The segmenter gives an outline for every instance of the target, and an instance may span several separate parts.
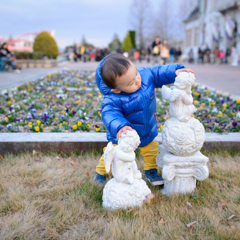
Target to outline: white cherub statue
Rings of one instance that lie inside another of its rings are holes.
[[[163,99],[170,101],[170,105],[169,109],[171,117],[175,117],[176,118],[180,121],[182,122],[186,122],[190,119],[192,114],[197,110],[193,104],[193,98],[191,94],[192,93],[191,88],[195,80],[195,76],[191,73],[185,72],[181,72],[176,78],[174,83],[175,89],[171,90],[171,89],[165,86],[162,87],[162,93]]]
[[[122,133],[118,141],[118,144],[115,148],[110,141],[104,153],[104,160],[106,172],[108,173],[112,163],[112,173],[114,177],[108,181],[104,188],[103,193],[103,202],[102,204],[104,208],[112,210],[121,209],[125,209],[129,207],[142,206],[144,202],[153,197],[151,191],[148,187],[146,183],[142,178],[142,173],[138,170],[135,158],[135,154],[134,150],[139,146],[140,142],[139,136],[136,131],[127,131],[127,134]]]
[[[136,131],[127,131],[127,133],[126,134],[122,133],[120,138],[116,147],[113,146],[111,142],[109,142],[106,149],[104,153],[104,163],[107,174],[110,170],[111,162],[112,164],[112,173],[116,181],[128,184],[133,184],[134,180],[137,179],[141,179],[142,175],[140,171],[138,170],[137,165],[135,159],[135,153],[134,151],[136,150],[140,143],[140,139]]]

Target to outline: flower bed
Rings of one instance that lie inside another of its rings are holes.
[[[103,97],[100,93],[95,82],[95,72],[91,71],[63,70],[54,74],[48,74],[47,76],[30,83],[7,90],[2,91],[0,98],[0,132],[65,132],[88,131],[104,132],[106,131],[101,118],[101,104]],[[194,104],[198,109],[194,116],[202,122],[207,132],[240,132],[240,99],[234,101],[226,94],[220,92],[212,91],[204,86],[195,86],[192,90],[194,100]],[[160,89],[156,89],[156,94],[157,106],[156,113],[159,131],[161,131],[164,123],[169,117],[169,102],[163,101]]]

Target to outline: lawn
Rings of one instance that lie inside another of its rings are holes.
[[[0,95],[0,132],[74,132],[78,131],[83,132],[104,132],[106,131],[101,118],[101,105],[103,97],[98,90],[95,80],[95,71],[63,70],[54,74],[50,74],[35,81],[27,83],[21,86],[17,86],[9,90],[3,90]],[[194,86],[192,92],[194,99],[194,104],[198,110],[193,116],[201,121],[205,128],[206,132],[240,132],[240,99],[232,100],[230,96],[222,92],[213,91],[204,86]],[[155,95],[157,103],[156,114],[158,125],[158,130],[161,131],[164,123],[169,117],[169,102],[162,100],[161,89],[156,89]]]
[[[155,196],[149,205],[144,205],[141,209],[137,208],[112,212],[101,208],[103,187],[91,182],[101,153],[92,151],[83,153],[59,154],[54,152],[48,153],[23,153],[16,155],[11,154],[0,157],[0,210],[0,239],[120,239],[210,239],[240,239],[240,151],[230,152],[225,151],[203,152],[209,159],[210,177],[202,182],[198,182],[195,193],[170,198],[161,194],[158,187],[150,187]],[[137,162],[139,169],[143,173],[143,161],[137,152]],[[186,226],[193,221],[198,222],[190,228]],[[233,215],[232,219],[226,220]]]

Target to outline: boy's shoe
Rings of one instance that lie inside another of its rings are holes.
[[[157,169],[151,169],[149,170],[145,170],[145,174],[146,178],[151,184],[151,185],[155,186],[158,185],[162,185],[164,184],[164,180],[157,174]]]
[[[106,181],[106,177],[102,175],[101,175],[96,172],[94,177],[93,182],[97,182],[99,185],[103,185]]]

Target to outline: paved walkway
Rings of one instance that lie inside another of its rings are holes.
[[[184,63],[185,66],[192,69],[195,73],[197,77],[196,81],[201,84],[207,85],[213,88],[230,93],[234,95],[240,95],[240,67],[234,67],[227,65],[211,65],[206,64],[202,65],[200,64],[192,64]],[[36,79],[49,73],[55,72],[65,67],[72,69],[77,69],[81,70],[86,69],[92,70],[96,69],[98,62],[90,62],[84,63],[80,62],[78,63],[63,63],[56,68],[43,68],[27,69],[23,69],[21,73],[17,74],[10,72],[0,72],[0,90],[8,89],[17,85],[20,85],[26,82],[32,81]],[[137,68],[144,66],[151,66],[145,60],[141,63],[137,62],[133,64],[135,64]]]

